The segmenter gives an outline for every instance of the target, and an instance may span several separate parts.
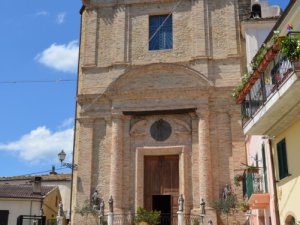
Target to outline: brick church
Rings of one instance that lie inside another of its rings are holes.
[[[244,139],[240,123],[240,112],[231,95],[232,89],[240,80],[244,51],[240,36],[240,21],[250,14],[250,0],[88,0],[84,0],[82,9],[80,55],[78,81],[76,127],[74,161],[79,167],[74,172],[72,202],[72,224],[82,225],[84,218],[73,211],[87,200],[91,201],[92,194],[97,190],[101,199],[107,204],[110,195],[114,201],[114,213],[121,215],[135,213],[138,207],[143,207],[148,210],[160,210],[167,214],[176,214],[178,207],[178,197],[182,194],[184,198],[184,214],[189,215],[199,215],[201,198],[206,202],[206,217],[216,225],[226,223],[224,217],[220,216],[212,206],[213,201],[219,199],[226,185],[233,186],[233,178],[235,174],[240,173],[241,163],[245,162]],[[231,224],[244,224],[245,216],[239,213],[231,217]],[[242,200],[241,188],[231,190]],[[96,224],[95,220],[89,220],[89,225]]]

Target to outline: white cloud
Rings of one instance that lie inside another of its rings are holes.
[[[48,12],[43,10],[38,12],[34,15],[39,16],[47,16],[48,14]]]
[[[57,45],[59,44],[54,43],[49,47],[43,51],[44,52],[38,54],[35,58],[38,62],[46,66],[59,71],[72,73],[76,73],[77,69],[78,59],[78,54],[79,50],[78,41],[72,41],[67,44]]]
[[[56,20],[58,24],[60,24],[64,23],[66,15],[66,13],[64,12],[60,12],[62,13],[57,14]]]
[[[69,128],[74,126],[74,118],[72,117],[69,118],[63,121],[61,125],[58,127],[61,129]]]
[[[49,162],[54,163],[58,162],[57,155],[63,148],[69,157],[68,160],[70,160],[71,155],[73,147],[73,134],[74,136],[73,128],[70,128],[60,131],[53,132],[44,126],[37,127],[37,128],[22,136],[19,140],[13,141],[9,143],[0,143],[0,150],[11,151],[16,153],[21,159],[26,161],[30,163],[36,164],[44,162]]]

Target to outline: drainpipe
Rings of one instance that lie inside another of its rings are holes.
[[[274,197],[275,212],[276,220],[276,225],[280,225],[279,211],[278,206],[278,200],[276,184],[275,172],[274,159],[272,152],[272,142],[270,138],[269,140],[269,145],[271,161],[271,164],[273,172],[272,177],[273,177],[273,181]]]
[[[29,214],[31,217],[32,213],[32,199],[30,202],[30,210]]]

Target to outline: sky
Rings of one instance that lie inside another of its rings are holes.
[[[75,107],[78,54],[78,46],[80,31],[80,16],[81,0],[17,0],[13,1],[3,1],[1,5],[0,22],[1,29],[0,46],[1,71],[0,76],[0,116],[0,176],[11,176],[33,174],[50,170],[52,165],[56,166],[57,172],[70,173],[71,169],[62,169],[57,154],[63,149],[67,154],[66,162],[71,162],[73,146],[73,134]],[[271,5],[276,4],[284,8],[288,2],[287,0],[270,0]]]
[[[1,72],[0,79],[0,100],[1,104],[0,129],[0,176],[24,175],[51,169],[51,165],[56,165],[56,168],[61,168],[60,163],[57,158],[57,154],[63,149],[67,154],[66,162],[70,162],[72,157],[75,104],[78,55],[78,44],[80,32],[80,16],[81,0],[16,0],[1,2],[0,24],[1,28],[0,43]],[[70,169],[66,169],[59,172],[69,173]]]

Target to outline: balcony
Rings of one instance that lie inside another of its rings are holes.
[[[269,206],[270,200],[270,196],[268,192],[267,194],[267,189],[266,184],[265,177],[262,173],[250,171],[247,176],[247,187],[248,203],[250,204],[250,208],[253,209],[263,209]]]
[[[278,51],[267,64],[263,70],[259,70],[262,65],[258,67],[258,74],[256,79],[253,79],[253,74],[250,78],[238,98],[238,102],[241,103],[241,110],[244,133],[248,135],[265,135],[274,136],[286,127],[290,125],[297,116],[300,115],[300,66],[299,60],[295,62],[291,62],[279,51]],[[266,60],[262,60],[261,64],[266,63]]]

